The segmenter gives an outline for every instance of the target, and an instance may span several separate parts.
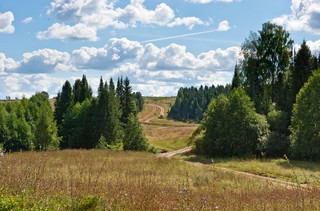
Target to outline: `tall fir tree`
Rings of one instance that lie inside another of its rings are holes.
[[[69,81],[66,81],[62,88],[62,91],[58,93],[58,95],[55,102],[54,119],[56,120],[58,127],[60,126],[63,120],[65,113],[66,115],[67,110],[71,108],[73,99],[72,93],[72,89],[71,85]]]
[[[294,67],[292,70],[292,82],[291,80],[293,99],[295,103],[295,97],[302,87],[303,85],[308,79],[312,72],[312,55],[310,49],[307,45],[305,40],[304,40],[294,59]]]
[[[241,85],[240,69],[239,65],[236,64],[235,67],[234,74],[233,76],[231,89],[234,89],[240,87]]]
[[[112,78],[111,77],[109,84],[108,100],[106,116],[106,126],[107,128],[105,136],[106,142],[109,144],[115,144],[120,142],[123,134],[120,119],[119,101],[116,95],[116,92],[114,83]]]

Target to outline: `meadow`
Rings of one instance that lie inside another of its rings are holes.
[[[158,149],[159,152],[164,151],[171,151],[187,147],[190,143],[189,139],[193,132],[198,126],[198,124],[190,123],[186,123],[167,119],[167,114],[170,107],[175,101],[175,97],[145,97],[145,109],[138,115],[140,120],[151,119],[147,122],[142,121],[144,131],[146,136],[148,140],[151,145]],[[164,112],[165,113],[161,114],[159,109],[154,110],[151,105],[155,104],[163,108]]]
[[[160,158],[153,154],[132,152],[116,152],[100,150],[67,150],[63,151],[39,152],[26,152],[7,154],[0,158],[0,210],[317,210],[320,206],[320,190],[316,188],[305,188],[277,185],[270,182],[222,171],[213,167],[194,166],[184,162],[180,162],[174,159]]]

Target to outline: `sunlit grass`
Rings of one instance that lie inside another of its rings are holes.
[[[287,181],[302,184],[320,185],[320,163],[299,161],[290,161],[286,159],[250,159],[228,158],[216,158],[210,159],[199,156],[191,155],[187,156],[182,156],[178,157],[186,160],[212,164],[214,166],[227,168],[241,171],[263,176],[281,179]]]
[[[116,152],[92,150],[88,151],[82,150],[69,150],[53,152],[32,152],[16,153],[0,157],[0,210],[25,210],[84,210],[88,208],[99,210],[210,210],[218,209],[223,210],[246,210],[250,209],[259,210],[271,209],[282,210],[292,210],[317,209],[320,205],[320,193],[318,189],[307,189],[279,187],[264,181],[221,171],[210,167],[192,166],[182,162],[157,157],[153,154],[128,152]]]
[[[173,97],[159,97],[161,98],[153,97],[146,97],[145,100],[145,107],[143,111],[139,115],[139,120],[145,120],[153,117],[149,122],[143,123],[143,127],[146,137],[151,145],[157,148],[158,151],[171,151],[183,148],[188,146],[189,140],[193,132],[198,126],[197,124],[190,124],[167,119],[167,112],[169,108],[174,102],[175,98]],[[154,113],[150,104],[155,104],[160,106],[164,108],[165,112],[163,117],[160,117],[160,110],[158,109]]]

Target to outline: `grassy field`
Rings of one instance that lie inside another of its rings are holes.
[[[198,126],[197,124],[192,124],[174,121],[174,120],[167,119],[167,114],[170,107],[175,102],[175,97],[145,97],[145,108],[139,115],[139,119],[142,120],[153,118],[147,123],[143,123],[143,128],[149,143],[158,149],[158,151],[171,151],[183,148],[189,145],[189,138],[193,132]],[[164,114],[162,117],[160,114],[160,108],[154,111],[151,105],[154,104],[158,105],[164,108]]]
[[[8,154],[0,158],[0,210],[317,210],[320,206],[320,190],[313,188],[289,188],[281,186],[276,186],[270,183],[256,179],[221,171],[210,167],[193,166],[183,162],[178,162],[173,159],[159,158],[152,154],[127,152],[116,152],[93,150],[66,150],[68,151],[43,152],[28,152]]]
[[[267,177],[275,178],[299,184],[306,184],[311,185],[320,186],[320,163],[299,161],[290,161],[287,159],[250,159],[228,158],[220,158],[208,159],[200,156],[192,155],[186,156],[179,156],[176,158],[181,159],[188,161],[199,162],[208,164],[212,164],[212,166],[226,168],[244,172],[246,172]]]

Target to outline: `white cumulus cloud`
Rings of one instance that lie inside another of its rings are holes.
[[[291,10],[291,14],[286,14],[279,17],[273,19],[272,21],[277,24],[280,25],[284,26],[287,30],[298,31],[305,31],[320,35],[320,1],[318,0],[292,0]]]
[[[73,26],[61,24],[60,23],[56,23],[51,26],[45,31],[39,32],[37,34],[37,38],[40,39],[58,39],[65,40],[69,39],[76,40],[81,40],[94,41],[98,40],[97,33],[96,29],[80,23]]]
[[[51,8],[46,12],[63,22],[54,24],[44,31],[38,32],[37,37],[40,39],[60,39],[64,40],[69,39],[78,39],[82,40],[95,41],[98,39],[97,34],[98,30],[104,29],[110,27],[121,29],[129,27],[135,27],[139,24],[145,25],[174,27],[175,26],[185,26],[191,29],[196,25],[208,24],[196,17],[176,17],[175,13],[171,7],[164,3],[160,3],[153,9],[146,8],[144,4],[144,0],[131,0],[129,4],[122,8],[116,8],[115,5],[116,0],[55,0],[51,2]]]
[[[12,24],[14,20],[14,16],[12,12],[10,11],[4,13],[0,13],[0,33],[7,33],[9,34],[14,32],[15,30],[14,26]]]

